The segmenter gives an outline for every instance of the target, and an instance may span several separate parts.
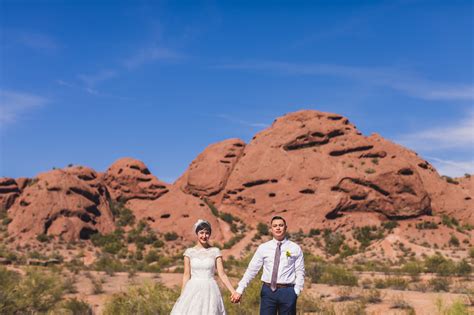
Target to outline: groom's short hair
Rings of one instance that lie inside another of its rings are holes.
[[[271,225],[273,221],[276,220],[282,220],[284,222],[285,226],[287,225],[286,221],[283,217],[279,216],[276,216],[272,217],[271,221]]]

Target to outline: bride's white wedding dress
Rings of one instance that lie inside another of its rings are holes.
[[[185,286],[180,297],[175,304],[170,315],[217,315],[226,314],[222,297],[218,286],[214,278],[215,268],[215,261],[217,257],[221,256],[220,250],[216,247],[206,248],[208,249],[195,247],[186,249],[184,256],[190,257],[191,277]]]

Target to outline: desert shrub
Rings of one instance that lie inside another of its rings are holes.
[[[102,279],[97,277],[91,276],[90,278],[92,286],[92,294],[101,294],[104,292]]]
[[[438,224],[434,223],[436,222],[426,221],[422,221],[424,222],[418,223],[416,224],[416,228],[420,230],[429,229],[438,229]]]
[[[77,291],[76,282],[76,278],[73,274],[72,276],[66,277],[63,282],[63,288],[65,292],[66,293],[73,294],[79,292]]]
[[[61,299],[63,295],[63,285],[61,279],[57,274],[44,272],[34,269],[29,269],[26,274],[16,286],[13,291],[14,307],[15,310],[14,314],[34,314],[48,311],[56,305]]]
[[[443,214],[441,218],[442,218],[442,224],[451,228],[459,226],[459,224],[458,220],[454,218],[447,215]]]
[[[169,314],[173,306],[179,295],[177,291],[170,289],[159,283],[152,284],[147,282],[146,284],[139,286],[133,286],[129,288],[127,292],[115,293],[105,305],[103,315],[141,314],[143,315],[162,314]]]
[[[383,230],[377,229],[377,227],[375,226],[365,226],[361,227],[357,227],[354,232],[353,234],[354,238],[360,242],[360,245],[361,249],[364,249],[370,245],[372,241],[377,239],[381,239],[384,237]]]
[[[268,235],[269,233],[269,229],[267,224],[262,223],[258,223],[257,228],[258,234],[263,235]]]
[[[225,243],[224,243],[223,247],[224,249],[228,249],[232,247],[242,239],[246,235],[240,234],[233,237],[228,241]]]
[[[358,283],[358,279],[356,275],[351,271],[339,266],[335,265],[326,265],[323,269],[320,278],[318,282],[327,284],[331,285],[335,285],[356,286]]]
[[[327,252],[332,255],[335,255],[339,253],[341,245],[344,243],[345,237],[345,236],[338,232],[334,233],[330,230],[329,229],[325,229],[324,233],[325,247],[326,252]]]
[[[51,238],[51,237],[43,233],[42,234],[38,234],[36,238],[39,241],[43,243],[48,242]]]
[[[349,246],[347,244],[343,244],[341,248],[340,254],[340,258],[345,258],[353,255],[357,253],[357,251],[356,249]]]
[[[468,276],[472,272],[472,268],[471,264],[468,263],[466,259],[463,259],[456,264],[455,271],[456,275],[463,276]]]
[[[157,261],[160,259],[160,255],[158,251],[154,250],[150,250],[145,257],[145,262],[149,264],[150,263]]]
[[[219,212],[218,210],[213,203],[206,198],[203,199],[203,200],[209,208],[210,209],[212,214],[216,217],[219,217]]]
[[[412,261],[408,262],[402,266],[401,271],[406,273],[410,275],[413,279],[417,278],[419,275],[419,274],[423,272],[424,267],[422,263],[418,261]]]
[[[166,233],[165,233],[164,237],[166,241],[173,241],[177,239],[178,239],[178,234],[175,232],[168,232]]]
[[[15,291],[16,286],[17,286],[21,279],[20,275],[16,272],[8,270],[4,267],[0,265],[0,314],[13,314],[16,306],[18,295]]]
[[[53,315],[92,315],[93,313],[91,306],[87,303],[81,300],[79,300],[75,298],[70,298],[58,304],[53,311],[49,312],[49,314]]]
[[[372,174],[376,172],[373,168],[369,168],[365,170],[365,173],[370,174]]]
[[[451,235],[451,237],[449,241],[449,244],[452,246],[459,247],[460,243],[458,238],[454,235]]]
[[[406,290],[408,286],[408,281],[405,279],[401,277],[389,277],[385,279],[377,279],[374,281],[376,289],[389,288],[396,290]]]
[[[390,221],[382,223],[382,228],[386,230],[389,230],[390,231],[399,226],[398,222],[396,221]]]
[[[112,254],[118,254],[120,250],[124,247],[123,238],[124,231],[120,229],[117,229],[113,232],[108,234],[104,234],[97,233],[92,235],[91,238],[92,243],[96,246],[101,247],[104,252]]]
[[[120,227],[123,227],[128,225],[132,226],[135,222],[135,217],[133,213],[130,209],[126,208],[124,202],[119,202],[111,201],[110,204],[110,208],[113,215],[116,221],[116,225]]]
[[[456,299],[450,306],[446,306],[441,298],[442,297],[438,297],[435,302],[436,307],[439,315],[466,315],[470,314],[469,310],[465,304],[460,299]]]
[[[446,258],[440,254],[437,253],[437,254],[427,257],[424,262],[425,266],[425,270],[428,272],[436,273],[439,275],[443,276],[447,276],[455,274],[456,270],[455,271],[456,267],[452,260]]]
[[[321,234],[321,230],[319,229],[310,229],[309,234],[309,236],[314,237],[312,236],[317,236]]]
[[[405,300],[403,296],[399,295],[401,296],[395,296],[392,301],[390,307],[392,309],[401,309],[406,311],[406,314],[415,314],[414,308]]]
[[[92,266],[93,269],[100,271],[104,271],[108,274],[112,274],[115,272],[125,271],[126,267],[123,265],[121,261],[109,255],[106,254],[101,256],[96,260]]]
[[[447,278],[438,277],[429,280],[429,285],[432,290],[437,292],[442,291],[449,292],[450,283]]]
[[[365,303],[372,304],[376,304],[382,302],[382,294],[380,290],[376,289],[368,289],[363,291],[361,295],[361,300]]]
[[[235,219],[234,216],[233,216],[229,213],[227,213],[223,212],[219,214],[219,216],[221,219],[229,224],[232,224]]]

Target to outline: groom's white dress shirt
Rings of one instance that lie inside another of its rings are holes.
[[[280,262],[278,270],[277,284],[295,284],[294,289],[296,294],[299,295],[303,288],[305,272],[303,253],[299,245],[289,240],[283,239],[281,247],[281,251]],[[277,240],[273,239],[260,245],[251,260],[247,269],[236,290],[241,295],[249,283],[256,275],[263,265],[263,273],[261,279],[264,282],[270,283],[272,275],[276,248],[277,248]]]

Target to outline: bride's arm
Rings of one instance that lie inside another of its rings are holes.
[[[236,292],[229,280],[224,270],[222,256],[220,256],[216,258],[216,263],[218,274],[218,275],[220,279],[231,293],[232,294],[234,294]]]
[[[183,275],[181,292],[182,292],[186,284],[190,278],[190,258],[186,256],[184,256],[184,270]]]

